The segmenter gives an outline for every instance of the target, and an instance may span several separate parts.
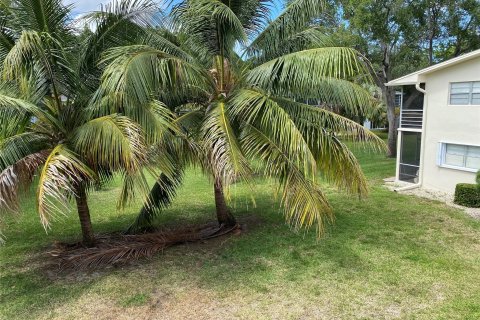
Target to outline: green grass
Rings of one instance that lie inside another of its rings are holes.
[[[383,156],[358,151],[358,155],[371,186],[370,197],[362,201],[325,186],[337,219],[320,241],[316,241],[314,232],[298,234],[292,232],[285,224],[273,192],[275,188],[271,181],[259,180],[255,183],[256,207],[251,205],[249,188],[240,184],[231,189],[232,205],[238,218],[248,228],[239,236],[231,236],[201,243],[173,247],[149,260],[144,260],[125,266],[60,276],[39,267],[47,256],[45,253],[54,241],[76,241],[79,235],[79,227],[75,213],[54,222],[48,235],[42,230],[32,199],[23,200],[24,215],[6,220],[7,244],[0,248],[0,319],[114,319],[118,318],[197,319],[266,319],[331,318],[356,319],[480,319],[480,221],[470,218],[462,212],[440,203],[390,192],[381,186],[381,179],[394,174],[394,161]],[[157,219],[159,224],[175,225],[196,223],[214,219],[213,190],[205,176],[190,170],[174,206]],[[125,228],[133,219],[138,208],[131,208],[120,214],[114,210],[118,186],[113,184],[104,190],[91,195],[90,202],[96,232],[109,232]]]
[[[388,130],[386,129],[372,129],[371,131],[381,138],[385,140],[388,138]]]

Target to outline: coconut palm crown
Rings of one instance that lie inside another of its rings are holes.
[[[194,159],[213,180],[218,222],[229,227],[237,222],[225,203],[229,187],[239,179],[250,181],[255,170],[278,181],[283,211],[287,222],[295,229],[314,226],[320,236],[326,221],[333,219],[332,210],[320,185],[320,181],[326,181],[343,190],[363,196],[367,194],[367,183],[356,159],[345,143],[349,140],[363,141],[371,146],[382,148],[384,143],[359,124],[319,107],[301,103],[307,99],[314,99],[322,105],[340,105],[352,114],[362,113],[377,103],[362,85],[371,83],[368,62],[354,49],[326,45],[320,26],[326,4],[323,0],[294,0],[287,3],[283,12],[273,21],[268,20],[273,3],[265,0],[187,0],[174,5],[169,15],[163,17],[163,24],[151,29],[151,35],[138,45],[122,46],[108,50],[102,62],[107,64],[102,79],[102,97],[112,102],[108,106],[123,110],[134,110],[152,99],[162,101],[176,116],[175,122],[199,152],[194,155],[184,152],[172,156],[182,165],[190,162],[181,160],[186,157]],[[160,176],[150,195],[151,202],[143,208],[132,229],[152,224],[154,215],[168,205],[181,181],[181,167],[177,176]]]

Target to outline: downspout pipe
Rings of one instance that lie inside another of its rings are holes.
[[[427,102],[425,99],[427,99],[425,95],[427,94],[426,90],[420,87],[420,82],[417,82],[415,85],[416,90],[424,94],[424,110],[422,118],[422,122],[421,151],[420,166],[420,170],[423,170],[424,158],[424,142],[425,136],[423,130],[425,123],[425,118]],[[419,178],[419,182],[413,185],[397,188],[394,189],[394,192],[398,192],[410,190],[418,188],[422,186],[423,180],[423,175],[420,171]]]

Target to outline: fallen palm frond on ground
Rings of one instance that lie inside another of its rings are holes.
[[[178,244],[205,240],[221,236],[241,228],[238,224],[233,227],[226,228],[215,223],[204,225],[200,227],[193,227],[164,231],[158,231],[151,233],[132,235],[113,234],[101,236],[97,238],[96,246],[91,248],[86,247],[79,243],[72,244],[62,243],[55,244],[55,248],[48,252],[53,259],[52,264],[56,266],[61,270],[74,269],[74,270],[83,269],[99,268],[111,265],[117,265],[143,258],[148,258],[168,247]]]

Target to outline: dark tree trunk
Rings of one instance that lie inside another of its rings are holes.
[[[382,44],[383,57],[382,62],[382,69],[377,78],[378,82],[378,86],[382,89],[383,98],[387,108],[388,132],[388,139],[387,143],[388,147],[388,151],[387,155],[390,157],[396,157],[397,139],[397,116],[395,112],[395,92],[394,88],[385,86],[385,82],[386,83],[392,80],[390,61],[390,48],[388,44]]]
[[[76,192],[77,192],[76,199],[77,209],[81,226],[83,239],[83,244],[88,247],[92,247],[95,246],[95,238],[92,227],[89,209],[87,201],[87,198],[84,186],[78,186]]]
[[[388,139],[387,143],[388,147],[388,157],[396,157],[397,145],[397,116],[395,112],[395,93],[394,89],[390,87],[386,87],[384,93],[385,91],[385,99],[387,107],[388,129]]]
[[[433,40],[434,34],[431,34],[429,37],[429,48],[428,50],[429,66],[433,65]]]
[[[214,190],[215,200],[217,219],[219,224],[228,227],[234,226],[236,223],[234,216],[230,212],[226,204],[225,198],[223,190],[222,182],[217,179],[214,184]]]

